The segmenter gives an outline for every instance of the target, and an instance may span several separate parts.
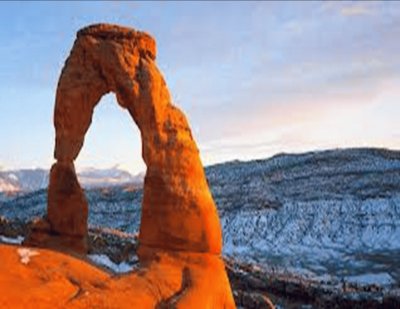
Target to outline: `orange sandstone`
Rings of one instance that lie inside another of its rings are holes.
[[[101,24],[87,27],[79,31],[75,43],[62,71],[58,84],[54,116],[54,123],[56,131],[55,157],[57,162],[52,169],[49,191],[48,218],[51,228],[57,235],[82,236],[86,232],[87,218],[86,201],[77,183],[73,163],[83,145],[85,135],[90,125],[94,109],[102,96],[109,92],[115,92],[119,105],[129,112],[141,133],[143,158],[147,166],[145,179],[140,232],[140,246],[145,247],[220,254],[222,245],[221,229],[216,208],[208,187],[196,144],[185,116],[172,102],[167,86],[155,62],[156,52],[155,41],[149,34],[118,26]]]
[[[56,136],[54,156],[57,162],[52,166],[48,191],[48,216],[35,224],[25,244],[59,249],[82,254],[88,250],[86,244],[88,205],[75,173],[74,163],[84,143],[84,137],[90,125],[94,109],[102,96],[109,92],[114,92],[119,105],[128,111],[141,132],[142,144],[142,155],[147,167],[145,179],[138,252],[141,266],[138,272],[114,278],[78,260],[55,252],[40,250],[39,256],[33,257],[30,266],[20,266],[13,248],[0,246],[0,274],[0,291],[8,291],[0,295],[0,306],[25,307],[31,303],[39,303],[41,307],[84,308],[231,308],[235,307],[228,279],[221,259],[222,237],[218,214],[205,177],[198,150],[185,115],[173,104],[164,79],[156,65],[156,45],[153,38],[145,33],[114,25],[100,24],[87,27],[79,31],[74,45],[61,73],[57,89],[54,117]],[[15,281],[16,278],[23,280],[23,294]]]
[[[229,288],[229,283],[224,271],[223,262],[216,256],[209,254],[200,254],[159,252],[156,261],[148,262],[138,270],[124,275],[116,276],[94,266],[89,263],[62,253],[43,249],[34,249],[36,255],[31,256],[28,263],[22,263],[16,246],[0,245],[0,308],[22,309],[35,307],[43,309],[50,308],[102,308],[113,309],[136,308],[178,308],[203,309],[234,308],[234,303]]]

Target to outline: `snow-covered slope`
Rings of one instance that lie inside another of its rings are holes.
[[[317,277],[327,277],[340,280],[388,284],[400,281],[400,152],[377,149],[347,149],[292,155],[279,155],[267,160],[247,162],[234,162],[212,167],[207,171],[214,197],[219,205],[224,234],[224,253],[248,261],[256,262],[269,267],[285,268]]]
[[[328,279],[386,284],[400,284],[400,152],[381,149],[344,149],[294,155],[282,154],[269,159],[246,162],[230,162],[206,168],[207,177],[220,214],[224,237],[224,254],[269,268],[284,269],[311,276]],[[90,225],[110,227],[129,232],[137,232],[140,221],[141,190],[128,190],[124,187],[113,187],[105,189],[91,189],[86,191],[90,207]],[[27,220],[35,215],[41,215],[45,212],[46,192],[42,191],[0,201],[0,214],[11,219]]]

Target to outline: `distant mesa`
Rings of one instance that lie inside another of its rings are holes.
[[[89,206],[76,174],[74,163],[84,143],[85,134],[90,126],[94,109],[103,95],[110,92],[115,93],[119,105],[128,112],[140,130],[142,143],[142,155],[147,168],[145,177],[138,254],[142,267],[140,276],[134,273],[130,277],[131,282],[136,282],[139,289],[135,291],[143,308],[235,308],[227,276],[220,256],[222,247],[222,234],[217,211],[207,183],[198,150],[185,115],[173,104],[164,79],[155,63],[156,53],[156,44],[154,39],[146,33],[115,25],[97,24],[80,30],[60,76],[57,89],[54,116],[54,123],[56,134],[54,155],[57,162],[52,166],[49,179],[47,217],[37,222],[25,244],[46,247],[83,254],[87,252],[87,222]],[[99,300],[93,296],[93,304]],[[138,284],[144,280],[149,283]],[[158,290],[155,294],[149,291]]]

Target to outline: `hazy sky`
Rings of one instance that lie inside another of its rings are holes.
[[[101,22],[117,23],[149,32],[156,38],[158,46],[157,62],[167,81],[174,101],[187,115],[205,164],[235,159],[263,158],[278,153],[353,146],[374,146],[400,149],[400,3],[392,2],[234,2],[228,3],[114,2],[67,2],[0,2],[0,13],[0,166],[4,169],[14,168],[49,167],[53,161],[54,131],[52,121],[56,85],[61,69],[75,38],[76,31],[85,25]],[[134,173],[143,170],[139,132],[126,112],[117,105],[113,95],[107,95],[98,105],[82,151],[77,161],[77,167],[109,167],[118,164]]]

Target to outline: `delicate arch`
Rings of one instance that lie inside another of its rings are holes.
[[[200,252],[220,253],[222,244],[221,230],[215,205],[208,187],[197,147],[185,116],[178,108],[171,104],[170,95],[165,82],[155,63],[156,49],[154,39],[146,33],[111,25],[100,24],[87,27],[79,31],[75,43],[62,71],[58,84],[54,116],[56,139],[54,155],[57,161],[52,168],[49,187],[48,218],[50,229],[58,235],[77,238],[83,241],[81,248],[85,248],[85,238],[87,231],[87,203],[76,177],[73,163],[82,148],[85,135],[90,125],[94,108],[103,95],[111,91],[115,93],[119,104],[129,112],[141,132],[142,148],[142,155],[147,168],[145,179],[141,223],[139,237],[141,251],[151,248]]]

